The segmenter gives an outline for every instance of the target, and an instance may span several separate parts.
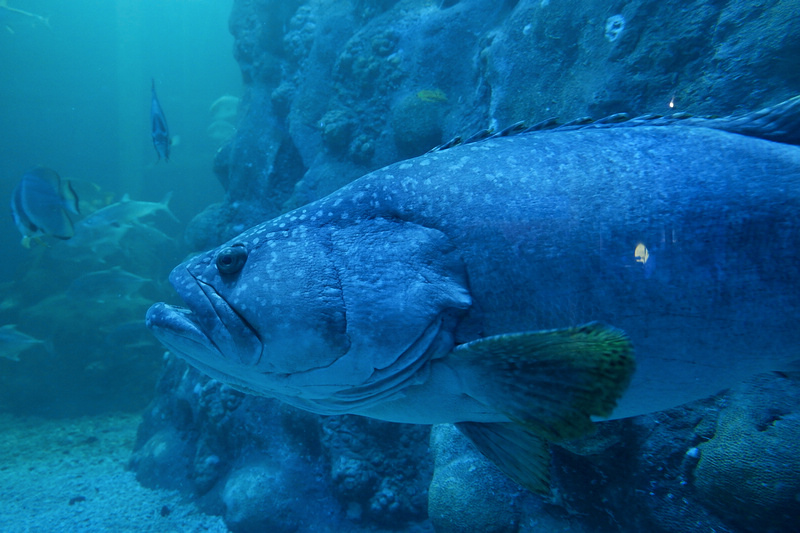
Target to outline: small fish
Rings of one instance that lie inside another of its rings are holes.
[[[130,199],[129,195],[126,193],[120,201],[100,209],[94,212],[81,221],[81,225],[87,227],[120,226],[127,225],[136,222],[140,219],[158,212],[163,211],[171,218],[177,222],[177,218],[169,209],[168,205],[173,193],[169,191],[160,202],[135,201]]]
[[[55,171],[46,167],[38,166],[26,172],[14,190],[11,205],[15,224],[23,237],[22,244],[26,247],[30,247],[30,240],[46,235],[66,240],[72,237],[74,233],[73,224],[67,213],[80,214],[78,198],[69,181],[62,181]]]
[[[152,91],[150,116],[151,118],[151,133],[154,147],[160,159],[169,160],[170,153],[170,149],[172,142],[170,136],[166,118],[158,100],[156,93],[154,80],[152,80],[151,93]]]
[[[114,299],[128,299],[150,280],[139,276],[125,270],[118,266],[109,269],[87,273],[74,280],[67,291],[68,297],[75,300],[87,300],[102,302]]]
[[[4,10],[2,13],[13,16],[21,17],[30,21],[41,24],[49,28],[50,26],[49,18],[30,12],[8,6],[7,0],[0,0],[0,9]],[[11,33],[15,33],[13,29],[7,24],[5,24],[5,28]]]
[[[105,258],[121,250],[121,241],[133,226],[129,224],[119,225],[86,225],[83,220],[75,224],[75,234],[72,239],[62,242],[66,246],[60,250],[59,259],[74,261],[96,260],[104,264]],[[59,249],[54,247],[54,251]]]
[[[0,356],[15,361],[19,361],[18,354],[28,349],[40,344],[44,344],[44,341],[39,340],[32,337],[17,330],[15,324],[10,324],[0,327]]]

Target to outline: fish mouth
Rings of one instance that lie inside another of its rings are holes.
[[[169,350],[185,358],[194,360],[208,358],[197,355],[201,352],[210,352],[210,355],[220,356],[221,353],[214,343],[204,332],[189,309],[160,302],[153,305],[148,309],[145,320],[146,325],[161,343],[165,345]]]
[[[247,320],[229,304],[211,285],[200,280],[181,267],[177,267],[170,276],[170,281],[186,304],[187,308],[161,303],[154,304],[147,312],[146,321],[148,327],[159,340],[172,351],[197,367],[211,367],[217,370],[212,375],[222,372],[228,375],[237,373],[237,369],[257,365],[261,358],[262,344],[257,332]]]

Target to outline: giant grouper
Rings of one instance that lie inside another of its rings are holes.
[[[754,373],[779,368],[800,356],[800,96],[758,112],[720,119],[641,117],[615,124],[616,119],[464,142],[376,170],[324,198],[253,227],[218,248],[193,257],[173,270],[169,279],[189,309],[157,303],[148,310],[147,325],[170,350],[210,376],[246,392],[277,398],[297,407],[322,414],[352,413],[389,421],[427,424],[454,423],[509,476],[536,492],[548,490],[548,445],[591,432],[593,419],[626,417],[661,410],[713,394]]]

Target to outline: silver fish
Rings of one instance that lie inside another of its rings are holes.
[[[49,28],[50,26],[49,18],[24,10],[9,6],[7,0],[0,0],[0,21],[5,21],[7,18],[14,17],[18,19],[23,19],[35,23],[41,24]],[[5,23],[4,24],[5,28],[11,33],[15,33],[12,27]]]
[[[67,291],[67,296],[74,300],[88,300],[102,302],[114,299],[130,299],[131,295],[140,290],[142,286],[152,281],[127,271],[118,266],[110,269],[90,272],[79,277],[72,282]]]
[[[81,221],[80,225],[88,227],[100,227],[129,225],[141,219],[159,212],[163,212],[177,222],[177,218],[168,207],[173,193],[169,191],[160,202],[134,201],[126,193],[120,201],[97,210]]]
[[[105,263],[105,258],[116,253],[121,250],[121,241],[133,227],[131,224],[92,225],[84,224],[83,220],[75,224],[75,234],[73,238],[62,243],[63,247],[54,247],[53,251],[60,260],[80,261],[87,260],[96,260],[101,263]]]
[[[36,339],[17,330],[16,325],[11,324],[0,327],[0,356],[15,361],[19,361],[19,353],[31,348],[37,345],[44,344],[44,341]]]
[[[151,126],[151,134],[154,147],[160,159],[169,160],[171,144],[171,140],[165,115],[157,98],[154,79],[153,78],[151,86],[151,108],[150,112]]]
[[[621,124],[601,123],[487,139],[434,152],[372,172],[327,197],[248,230],[217,249],[193,257],[173,270],[169,279],[190,310],[157,303],[147,313],[148,327],[170,350],[210,376],[246,391],[276,398],[319,414],[349,413],[405,423],[454,423],[508,475],[535,491],[547,490],[547,442],[572,438],[591,430],[590,418],[625,417],[664,409],[718,392],[750,374],[786,365],[800,355],[800,148],[786,143],[800,140],[800,97],[735,120],[640,119]]]
[[[23,245],[28,247],[31,240],[46,235],[66,240],[74,235],[73,224],[67,213],[79,214],[79,200],[69,181],[62,181],[55,171],[47,167],[37,166],[26,172],[14,190],[11,205],[15,223],[23,238]]]

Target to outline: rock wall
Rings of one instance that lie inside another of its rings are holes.
[[[800,93],[800,0],[775,1],[582,0],[438,0],[236,0],[230,21],[245,85],[244,115],[236,136],[218,152],[213,168],[226,189],[226,198],[197,215],[186,236],[193,248],[204,249],[224,241],[249,226],[327,194],[368,171],[420,153],[455,136],[526,120],[532,123],[552,117],[566,120],[588,115],[597,118],[617,112],[723,114],[754,109]],[[144,421],[131,465],[145,484],[181,488],[221,515],[233,531],[372,531],[382,528],[448,531],[793,531],[800,518],[796,481],[800,476],[788,442],[796,442],[798,380],[788,375],[755,380],[739,393],[644,417],[602,424],[596,436],[554,450],[553,493],[546,499],[529,494],[494,470],[452,427],[437,427],[427,448],[428,428],[387,424],[354,417],[329,418],[303,413],[270,400],[245,396],[207,379],[170,356],[157,396]],[[771,402],[779,402],[781,412],[763,411]],[[734,481],[749,476],[761,486]]]
[[[227,191],[225,199],[197,216],[186,235],[193,248],[206,249],[236,235],[244,228],[321,197],[370,170],[421,153],[457,135],[467,135],[488,127],[501,128],[522,120],[534,123],[554,116],[563,121],[589,115],[596,118],[623,111],[631,114],[685,112],[700,114],[729,114],[773,103],[800,92],[800,0],[748,2],[741,0],[657,0],[564,2],[557,0],[355,0],[336,2],[321,0],[236,0],[229,22],[245,86],[244,115],[235,138],[218,152],[213,168]]]

